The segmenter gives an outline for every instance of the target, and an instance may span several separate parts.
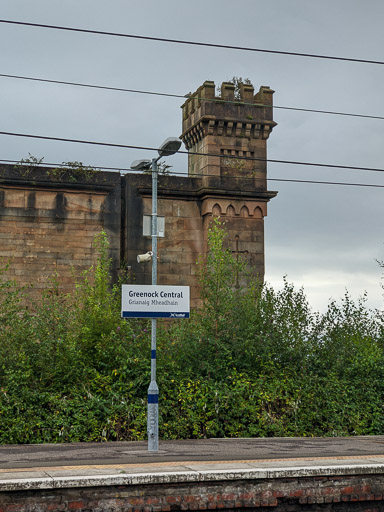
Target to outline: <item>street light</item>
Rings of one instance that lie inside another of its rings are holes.
[[[159,156],[150,160],[136,160],[131,164],[131,168],[135,170],[147,170],[151,169],[152,175],[152,220],[151,227],[152,249],[151,253],[152,269],[152,285],[157,285],[157,205],[158,161],[165,156],[170,156],[176,153],[179,149],[181,145],[181,140],[177,138],[167,138],[163,143],[158,150]],[[158,403],[159,389],[156,380],[156,335],[157,323],[156,319],[151,319],[151,381],[148,389],[147,422],[148,444],[148,451],[158,451]],[[148,261],[148,258],[141,258],[141,261]]]

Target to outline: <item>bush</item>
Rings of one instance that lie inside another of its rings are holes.
[[[193,311],[189,321],[158,321],[158,382],[160,390],[160,437],[164,439],[258,436],[330,436],[384,433],[383,399],[384,395],[383,314],[366,309],[364,297],[355,303],[347,294],[340,304],[331,302],[325,315],[313,314],[304,293],[286,281],[282,290],[278,291],[251,278],[244,263],[235,259],[225,247],[225,233],[219,220],[214,220],[209,231],[209,251],[206,263],[199,262],[203,305]],[[27,311],[23,306],[24,290],[4,278],[7,265],[0,272],[0,443],[25,443],[124,440],[143,440],[146,436],[146,398],[150,375],[150,326],[146,320],[120,319],[120,284],[110,284],[110,264],[106,234],[97,236],[98,262],[78,280],[73,295],[63,295],[55,275],[43,298]],[[247,286],[237,287],[237,282],[249,282]]]

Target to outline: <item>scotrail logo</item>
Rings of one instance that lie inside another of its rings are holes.
[[[186,317],[186,313],[170,313],[170,318],[184,318]]]

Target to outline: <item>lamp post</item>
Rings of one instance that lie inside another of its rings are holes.
[[[163,157],[175,154],[179,149],[181,145],[181,140],[177,138],[167,138],[163,143],[158,150],[159,156],[150,160],[136,160],[131,164],[131,168],[137,170],[147,170],[151,169],[152,175],[152,220],[151,225],[152,253],[152,285],[157,285],[157,196],[158,174],[158,161]],[[158,403],[159,389],[156,380],[156,354],[157,332],[157,321],[154,317],[151,321],[151,381],[148,389],[147,416],[148,451],[158,451],[158,446],[159,442],[158,435]]]

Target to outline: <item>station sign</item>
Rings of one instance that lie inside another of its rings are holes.
[[[189,286],[174,286],[152,285],[122,285],[122,307],[121,316],[124,318],[160,318],[183,319],[190,317],[190,290]]]

